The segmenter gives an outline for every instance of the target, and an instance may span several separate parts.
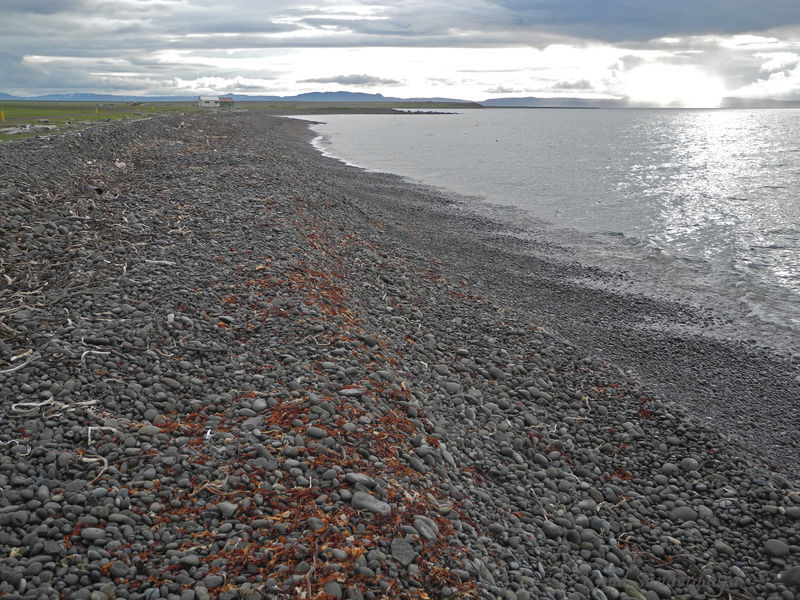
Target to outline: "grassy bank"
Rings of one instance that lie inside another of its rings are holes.
[[[105,122],[117,120],[142,118],[155,115],[196,110],[193,103],[181,102],[143,103],[121,102],[55,102],[33,101],[1,101],[0,106],[0,129],[31,126],[31,131],[12,135],[0,133],[0,141],[4,141],[63,131],[80,129],[98,122]],[[43,127],[50,126],[58,127],[50,132],[46,130],[36,131],[35,126]]]
[[[144,103],[124,102],[56,102],[34,101],[1,101],[0,106],[0,142],[84,128],[98,122],[105,122],[122,119],[134,119],[174,113],[220,110],[216,109],[201,109],[192,102],[148,102]],[[287,102],[241,102],[236,105],[236,110],[253,110],[279,115],[304,114],[367,114],[390,114],[396,109],[427,111],[449,111],[466,108],[476,108],[480,105],[439,102]],[[2,129],[30,127],[29,131],[14,134],[2,133]],[[47,130],[51,126],[56,126],[51,130]]]

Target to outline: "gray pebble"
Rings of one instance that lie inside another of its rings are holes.
[[[779,575],[778,580],[787,587],[800,591],[800,566],[793,566],[786,569]]]
[[[439,535],[439,529],[435,522],[429,518],[424,516],[415,516],[413,522],[413,526],[422,538],[431,541],[437,539]]]
[[[208,590],[212,590],[221,586],[224,582],[224,577],[220,575],[216,574],[210,574],[205,577],[203,581],[204,585]],[[196,590],[197,595],[198,590]]]
[[[732,555],[736,552],[728,544],[721,540],[718,539],[714,541],[714,547],[719,553]]]
[[[363,388],[348,388],[339,390],[339,394],[345,397],[358,397],[363,396],[367,391]]]
[[[359,473],[351,473],[353,472],[345,474],[345,481],[352,485],[360,484],[368,488],[374,488],[376,484],[375,480],[371,477],[365,474]]]
[[[542,525],[542,529],[545,534],[545,536],[551,539],[555,539],[561,537],[564,532],[564,528],[551,521],[547,519]]]
[[[91,542],[96,541],[102,539],[106,537],[106,532],[104,529],[93,527],[88,527],[81,529],[80,534],[82,539]]]
[[[776,539],[768,539],[763,546],[768,556],[775,557],[784,557],[790,555],[790,549],[788,544],[783,541]]]
[[[416,557],[417,553],[409,541],[404,538],[394,538],[391,543],[391,555],[404,567],[406,567],[412,563]]]
[[[210,600],[211,597],[209,593],[208,588],[204,585],[200,585],[195,587],[195,596],[197,600]]]
[[[229,518],[233,516],[239,509],[239,505],[229,502],[220,502],[216,507],[222,514],[225,518]]]
[[[681,506],[673,509],[670,513],[670,519],[677,522],[694,521],[698,519],[698,514],[695,510],[690,507],[686,506]]]
[[[341,599],[343,596],[343,591],[340,584],[335,581],[327,581],[323,587],[323,591],[328,595],[334,597],[332,598]]]
[[[667,462],[662,465],[661,470],[662,474],[668,477],[674,476],[678,471],[678,466],[673,463]]]
[[[647,587],[648,589],[654,592],[661,598],[672,598],[673,594],[672,590],[665,584],[656,580],[648,582]]]
[[[352,496],[351,503],[354,508],[361,510],[366,510],[380,514],[384,516],[391,514],[392,510],[390,505],[367,493],[362,491],[355,491]]]
[[[159,427],[152,425],[144,425],[138,429],[138,434],[145,436],[152,436],[157,434],[161,432],[161,430]]]
[[[699,466],[699,462],[695,459],[690,457],[685,457],[687,458],[682,459],[680,463],[680,468],[684,471],[688,472],[690,471],[694,471],[698,470]]]
[[[306,429],[306,434],[311,437],[315,439],[322,439],[328,436],[328,432],[323,429],[318,427],[311,426]]]

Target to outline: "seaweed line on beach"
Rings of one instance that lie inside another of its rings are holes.
[[[800,495],[796,481],[770,468],[744,445],[696,421],[687,410],[649,390],[629,373],[566,339],[516,307],[495,298],[428,252],[424,229],[394,221],[381,195],[367,193],[376,178],[320,159],[304,146],[308,136],[303,124],[246,112],[161,118],[0,146],[0,557],[0,598],[180,600],[283,598],[570,598],[794,598],[800,591]],[[386,176],[379,183],[400,187]]]

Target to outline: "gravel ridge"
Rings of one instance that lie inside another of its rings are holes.
[[[304,124],[246,112],[153,119],[0,146],[0,401],[0,598],[32,598],[205,600],[209,598],[570,598],[796,598],[800,592],[800,498],[797,482],[771,470],[747,449],[646,390],[627,372],[590,354],[507,304],[488,299],[409,240],[422,231],[393,219],[380,201],[366,197],[356,174],[312,155]]]

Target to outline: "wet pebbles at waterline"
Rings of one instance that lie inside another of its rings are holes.
[[[304,126],[244,112],[113,125],[76,135],[32,140],[0,146],[0,253],[3,279],[0,297],[0,598],[146,599],[269,598],[610,598],[800,598],[800,496],[795,485],[674,406],[644,392],[635,380],[502,306],[489,302],[394,238],[377,211],[328,179],[325,165],[295,150],[305,139]]]

